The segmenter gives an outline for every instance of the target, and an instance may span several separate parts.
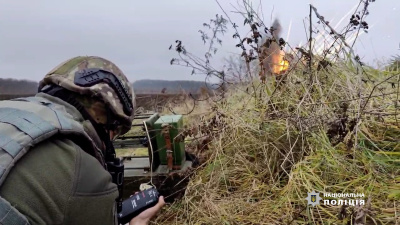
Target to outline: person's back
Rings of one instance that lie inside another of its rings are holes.
[[[98,160],[87,153],[75,142],[73,138],[69,138],[65,135],[56,135],[32,148],[17,164],[11,171],[4,183],[0,188],[0,195],[4,198],[29,220],[30,224],[114,224],[114,202],[118,195],[117,186],[111,182],[111,176],[101,165]],[[78,121],[84,120],[78,111],[69,104],[48,95],[42,94],[47,100],[51,99],[59,106],[64,106],[69,114]],[[85,129],[92,131],[92,139],[99,143],[99,138],[94,136],[95,132],[88,122]],[[7,101],[12,105],[26,103]],[[6,104],[0,102],[0,107]]]
[[[131,125],[135,103],[133,91],[124,75],[113,63],[98,57],[76,57],[65,62],[50,72],[40,84],[41,92],[34,97],[4,101],[0,101],[0,167],[3,168],[0,181],[0,224],[117,224],[116,215],[117,207],[116,200],[121,201],[117,185],[112,182],[112,177],[106,168],[108,158],[113,150],[111,142],[111,138],[128,131]],[[163,198],[159,205],[147,213],[130,222],[132,224],[145,224],[163,206]],[[95,80],[102,75],[107,79]],[[88,81],[87,77],[95,78],[93,82]]]

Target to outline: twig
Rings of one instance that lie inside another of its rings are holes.
[[[361,114],[362,112],[362,110],[363,112],[365,108],[369,101],[369,100],[371,97],[376,88],[383,83],[384,83],[392,78],[396,76],[399,76],[400,74],[397,74],[393,75],[389,77],[375,85],[370,93],[370,94],[367,99],[363,107],[360,112]]]
[[[364,114],[368,114],[382,116],[395,116],[400,114],[397,113],[390,113],[386,112],[368,111],[364,111]],[[350,110],[348,111],[355,112],[356,112],[356,110]]]
[[[310,3],[309,23],[310,21],[309,33],[310,37],[309,35],[309,58],[310,56],[309,63],[310,79],[310,84],[312,84],[313,75],[312,74],[312,57],[313,59],[312,54],[312,31],[313,33],[312,24],[312,6]]]
[[[322,102],[314,103],[304,104],[304,106],[308,106],[322,104],[329,104],[338,103],[354,101],[362,99],[369,98],[381,97],[387,95],[397,94],[397,92],[391,92],[389,93],[385,93],[378,95],[370,96],[366,96],[350,99],[342,100],[327,102]]]
[[[396,115],[395,116],[396,124],[399,125],[398,122],[397,116],[398,106],[399,100],[398,102],[399,98],[400,82],[400,75],[398,78],[397,88],[397,92],[395,106]]]
[[[353,48],[355,44],[357,39],[358,39],[359,33],[361,29],[361,26],[359,26],[357,32],[356,37],[353,42],[352,46]],[[362,21],[367,11],[366,8],[365,8],[363,12],[363,16],[362,14],[360,21]],[[361,4],[363,1],[364,0],[360,0],[360,2],[357,8],[358,10],[358,8]],[[365,3],[365,4],[369,4],[367,3],[369,2]]]
[[[355,56],[355,54],[353,48],[348,44],[343,36],[338,33],[337,32],[334,28],[330,26],[330,24],[326,22],[323,16],[322,16],[318,13],[316,8],[311,4],[310,5],[311,9],[312,9],[320,21],[326,25],[331,31],[331,32],[335,34],[335,36],[342,40],[343,44],[347,47],[349,48],[351,54]]]
[[[215,0],[217,4],[218,4],[220,8],[228,19],[235,30],[238,38],[239,38],[241,44],[243,41],[238,32],[237,28],[229,16],[220,4],[218,0]],[[249,62],[246,62],[247,69],[247,73],[248,73],[251,80],[253,79],[253,77],[250,68]],[[253,90],[255,99],[257,99],[256,92],[254,85],[252,85]],[[242,43],[241,47],[244,52],[246,50]]]

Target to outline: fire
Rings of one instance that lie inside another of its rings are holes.
[[[283,73],[287,71],[289,67],[289,63],[288,61],[284,59],[284,55],[285,55],[283,51],[279,51],[281,52],[279,54],[275,54],[272,56],[273,66],[272,71],[274,74],[278,74],[278,75]]]

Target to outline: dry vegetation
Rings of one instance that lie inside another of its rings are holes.
[[[352,73],[342,71],[341,77],[335,76],[325,85],[319,84],[320,93],[307,94],[307,88],[301,88],[302,84],[289,82],[276,92],[274,109],[257,109],[247,95],[235,92],[229,95],[226,103],[216,104],[216,110],[220,115],[220,126],[215,129],[223,129],[213,137],[209,150],[204,151],[208,159],[194,174],[183,199],[166,209],[157,221],[160,225],[168,221],[174,224],[294,224],[323,221],[327,224],[345,224],[357,217],[367,217],[369,221],[375,220],[379,224],[395,224],[395,213],[399,214],[400,182],[399,164],[400,156],[398,141],[400,132],[396,118],[396,108],[392,106],[397,97],[396,93],[370,98],[356,129],[350,130],[361,104],[359,100],[341,101],[345,99],[359,99],[350,91],[357,82]],[[363,208],[331,206],[307,207],[305,198],[312,190],[335,193],[365,193],[366,199],[371,199],[371,205]],[[370,95],[372,86],[365,85],[360,94],[366,97]],[[299,101],[301,95],[308,96]]]
[[[399,98],[400,72],[396,70],[377,70],[362,64],[357,56],[353,55],[351,47],[342,44],[348,40],[344,34],[352,34],[350,30],[342,31],[343,39],[329,28],[323,18],[319,18],[320,23],[337,42],[333,46],[333,53],[322,55],[314,52],[307,58],[305,53],[312,53],[304,47],[301,57],[294,50],[289,53],[295,56],[290,62],[290,68],[280,75],[260,73],[260,79],[253,78],[248,82],[236,82],[225,89],[222,100],[215,101],[216,97],[195,101],[189,98],[184,105],[171,107],[179,113],[193,112],[186,116],[187,129],[184,134],[196,144],[188,144],[189,150],[201,156],[201,166],[194,171],[183,198],[166,207],[152,223],[157,224],[335,224],[400,224],[400,138]],[[307,206],[307,193],[314,190],[321,193],[364,193],[366,204],[361,206],[326,205]],[[264,59],[257,53],[254,61],[248,60],[249,52],[244,49],[244,65],[253,68],[252,62],[261,62],[255,71],[265,70],[262,65]],[[206,72],[221,77],[223,73],[211,69],[208,64],[197,70],[209,68]],[[190,56],[185,49],[180,49],[181,59],[191,62]],[[366,9],[368,1],[360,1],[360,7]],[[248,70],[245,75],[250,78],[255,73]],[[363,21],[365,11],[361,10],[360,25]],[[250,27],[258,21],[249,21]],[[250,7],[247,12],[254,13]]]

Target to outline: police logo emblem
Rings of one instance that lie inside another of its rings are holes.
[[[314,191],[310,192],[312,193],[308,193],[308,197],[306,198],[304,198],[308,201],[308,205],[310,205],[315,206],[320,204],[320,200],[322,200],[318,193]]]

